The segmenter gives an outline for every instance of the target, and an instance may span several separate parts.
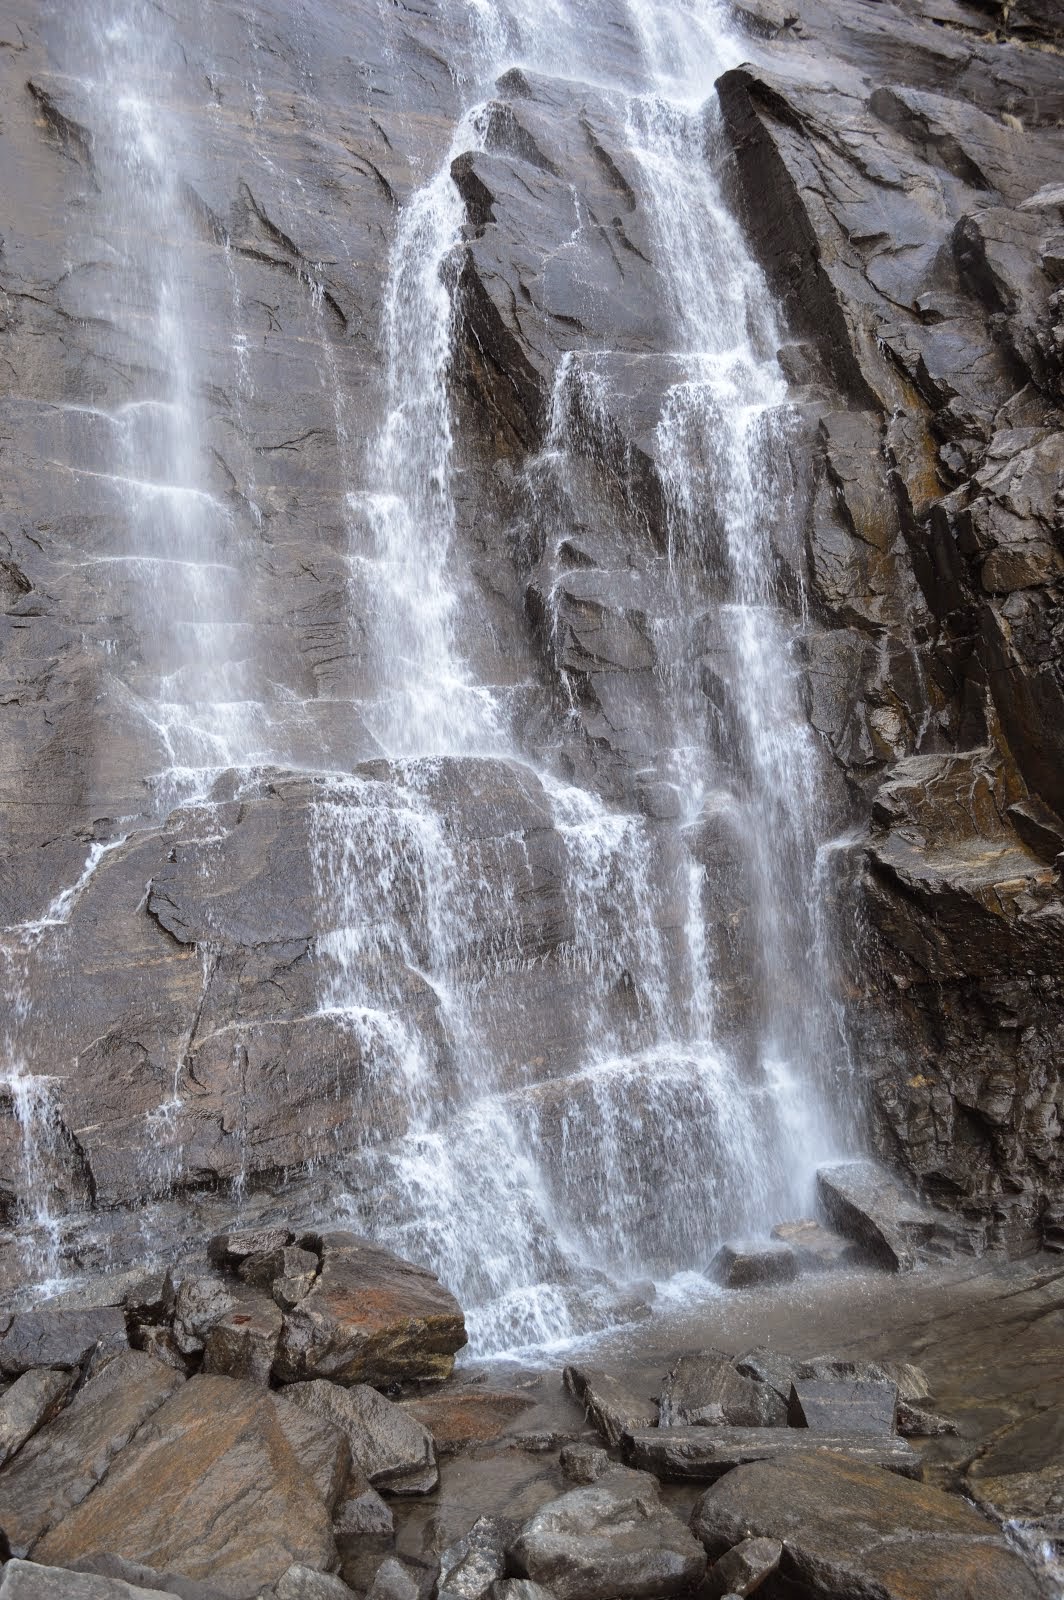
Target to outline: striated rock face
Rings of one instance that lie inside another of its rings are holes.
[[[529,8],[323,0],[298,11],[275,0],[118,4],[93,25],[28,0],[0,31],[0,149],[13,176],[0,201],[0,949],[9,1005],[0,1054],[0,1286],[190,1238],[203,1190],[247,1204],[311,1169],[301,1227],[336,1213],[435,1269],[500,1348],[628,1314],[607,1282],[705,1264],[722,1239],[808,1212],[779,1051],[822,1126],[852,1071],[880,1153],[965,1215],[968,1246],[1033,1244],[1062,1201],[1064,686],[1061,667],[1064,146],[1059,27],[1049,0],[998,8],[950,0],[743,0],[698,102],[643,102],[678,70],[641,3]],[[330,1294],[287,1237],[236,1248],[252,1290],[275,1297],[289,1321],[221,1330],[212,1362],[252,1374],[381,1382],[405,1376],[402,1343],[332,1340]],[[685,212],[713,173],[746,231],[709,206],[743,295],[692,306],[714,284],[676,271]],[[729,315],[769,375],[752,402],[727,345],[698,367],[699,340]],[[448,1306],[423,1319],[445,1374],[461,1339]],[[803,716],[751,702],[795,678]],[[684,406],[692,381],[732,400],[695,418]],[[772,617],[753,645],[734,618]]]
[[[816,404],[815,482],[806,538],[815,627],[808,639],[810,712],[870,825],[854,895],[863,997],[860,1045],[880,1147],[994,1235],[1030,1239],[1061,1180],[1060,983],[1064,704],[1062,597],[1062,274],[1059,260],[1064,172],[1058,19],[1033,9],[1002,19],[980,5],[803,3],[779,14],[754,2],[740,12],[757,43],[757,64],[726,72],[719,85],[744,222],[786,311],[796,343],[789,361]]]

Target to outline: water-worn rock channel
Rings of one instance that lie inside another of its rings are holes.
[[[0,1223],[0,1531],[39,1567],[107,1558],[81,1596],[104,1600],[124,1581],[196,1599],[343,1595],[513,1600],[634,1600],[675,1593],[1023,1595],[1053,1583],[1062,1495],[1056,1378],[1005,1414],[982,1378],[958,1389],[919,1352],[919,1322],[887,1316],[897,1272],[937,1327],[988,1303],[1060,1334],[1052,1265],[1064,1243],[1064,822],[1064,26],[1048,0],[71,0],[0,0]],[[813,1514],[809,1494],[878,1527],[868,1544]],[[40,1572],[8,1567],[2,1600],[47,1594]],[[850,1443],[811,1467],[797,1429]],[[585,1365],[627,1399],[605,1424]],[[705,1504],[672,1487],[681,1459],[702,1479]],[[766,1343],[780,1360],[754,1373],[744,1357]],[[858,1328],[862,1303],[897,1337]],[[613,1454],[582,1437],[585,1410]]]

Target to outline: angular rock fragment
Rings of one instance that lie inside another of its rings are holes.
[[[891,1382],[799,1379],[791,1387],[788,1414],[789,1425],[793,1428],[805,1428],[822,1434],[843,1435],[859,1434],[880,1435],[894,1433],[897,1402],[897,1386]]]
[[[508,1519],[480,1517],[464,1537],[442,1552],[437,1587],[438,1600],[484,1600],[496,1582],[505,1576],[507,1544],[513,1539],[519,1525]]]
[[[346,1388],[321,1380],[290,1385],[282,1391],[286,1400],[311,1415],[324,1419],[342,1432],[349,1444],[351,1457],[371,1483],[395,1494],[422,1494],[432,1492],[439,1480],[435,1444],[429,1431],[400,1405],[390,1401],[366,1384]]]
[[[209,1374],[219,1374],[264,1384],[268,1383],[276,1356],[282,1328],[282,1314],[276,1302],[264,1295],[245,1290],[235,1305],[213,1324],[206,1336],[202,1371]]]
[[[584,1407],[585,1415],[596,1426],[609,1446],[617,1446],[626,1433],[651,1426],[657,1422],[658,1409],[655,1404],[630,1389],[621,1379],[598,1369],[569,1365],[563,1371],[564,1385],[573,1398]]]
[[[527,1579],[504,1579],[494,1585],[491,1592],[491,1600],[554,1600],[550,1591]]]
[[[545,1506],[524,1524],[508,1555],[513,1570],[548,1589],[559,1600],[639,1600],[652,1596],[671,1596],[695,1587],[705,1573],[705,1552],[683,1524],[661,1501],[656,1482],[646,1474],[615,1468],[590,1486],[574,1489]]]
[[[787,1408],[771,1386],[738,1373],[730,1358],[718,1352],[709,1351],[681,1356],[665,1380],[659,1402],[659,1425],[663,1428],[691,1425],[731,1425],[745,1427],[787,1426]]]
[[[817,1453],[742,1466],[722,1478],[697,1502],[690,1525],[711,1556],[720,1556],[747,1537],[779,1539],[784,1549],[779,1573],[797,1587],[809,1589],[824,1600],[972,1600],[1037,1600],[1039,1583],[993,1525],[960,1498],[853,1459]]]
[[[378,1568],[367,1594],[367,1600],[419,1600],[420,1586],[408,1568],[400,1561],[394,1557],[388,1557]]]
[[[216,1277],[199,1276],[183,1279],[176,1292],[173,1325],[173,1342],[182,1355],[197,1355],[204,1349],[210,1329],[238,1305],[237,1285]]]
[[[320,1238],[322,1269],[311,1291],[286,1314],[276,1369],[277,1375],[284,1383],[323,1377],[342,1384],[370,1383],[384,1387],[396,1381],[447,1378],[453,1370],[455,1352],[467,1342],[463,1315],[456,1301],[433,1274],[401,1259],[369,1241],[347,1232],[334,1232]]]
[[[228,1600],[250,1600],[277,1581],[294,1563],[329,1572],[337,1563],[331,1516],[341,1494],[349,1460],[346,1442],[336,1429],[256,1385],[216,1376],[200,1376],[183,1383],[119,1456],[102,1482],[33,1549],[39,1559],[60,1564],[102,1552],[213,1585]],[[157,1368],[166,1380],[175,1375]]]
[[[18,1560],[6,1563],[0,1583],[0,1600],[179,1600],[172,1592],[139,1587],[121,1580]]]
[[[570,1443],[562,1448],[560,1455],[560,1466],[564,1476],[572,1482],[585,1484],[593,1482],[614,1466],[606,1450],[590,1445],[579,1443]]]
[[[15,1555],[26,1555],[46,1531],[84,1500],[140,1426],[184,1384],[181,1376],[141,1354],[127,1350],[107,1362],[89,1380],[60,1415],[32,1438],[0,1473],[0,1523]]]
[[[390,1537],[394,1531],[394,1517],[390,1508],[374,1488],[360,1466],[353,1461],[342,1497],[334,1512],[334,1528],[338,1537],[349,1540],[358,1537]]]
[[[762,1347],[757,1347],[736,1357],[733,1364],[737,1372],[771,1388],[786,1408],[789,1404],[790,1389],[797,1372],[796,1364],[790,1357]]]
[[[313,1285],[318,1271],[318,1258],[314,1253],[292,1244],[269,1252],[257,1252],[249,1255],[242,1260],[237,1270],[238,1277],[252,1287],[272,1295],[286,1310],[303,1298]]]
[[[776,1285],[792,1281],[798,1274],[798,1262],[794,1251],[786,1244],[778,1240],[764,1241],[727,1241],[719,1248],[708,1268],[708,1274],[714,1281],[729,1289]]]
[[[213,1265],[235,1272],[247,1258],[279,1251],[291,1243],[293,1236],[292,1231],[283,1225],[275,1225],[237,1230],[213,1236],[208,1245],[208,1258]]]
[[[0,1375],[13,1378],[33,1368],[50,1367],[72,1368],[83,1366],[95,1351],[121,1349],[127,1345],[125,1318],[120,1308],[76,1309],[39,1307],[0,1318]]]
[[[782,1544],[775,1538],[748,1538],[736,1545],[711,1566],[706,1577],[705,1593],[708,1600],[716,1600],[729,1594],[745,1597],[755,1593],[778,1568],[782,1554]]]
[[[743,1464],[810,1453],[841,1456],[911,1477],[919,1476],[921,1458],[907,1442],[895,1436],[880,1437],[864,1434],[842,1436],[810,1435],[809,1430],[785,1428],[694,1427],[647,1430],[626,1435],[624,1443],[625,1460],[664,1479],[688,1479],[711,1482]]]
[[[956,1422],[951,1418],[906,1401],[899,1400],[896,1413],[896,1431],[903,1437],[934,1437],[957,1434],[958,1430]]]
[[[21,1376],[0,1397],[0,1469],[4,1466],[38,1430],[60,1410],[74,1384],[74,1374],[68,1371],[44,1368],[28,1371]]]
[[[272,1600],[353,1600],[353,1592],[339,1577],[308,1567],[294,1564],[279,1579],[272,1592]]]
[[[883,1167],[867,1159],[833,1164],[819,1169],[816,1178],[818,1202],[830,1224],[858,1244],[873,1260],[893,1271],[910,1271],[915,1264],[918,1250],[931,1246],[940,1230],[940,1220]]]

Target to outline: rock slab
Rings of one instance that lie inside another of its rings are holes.
[[[808,1454],[844,1457],[909,1477],[919,1476],[921,1458],[908,1442],[895,1436],[875,1437],[863,1433],[844,1436],[810,1435],[809,1430],[784,1428],[693,1427],[665,1429],[649,1429],[624,1436],[624,1458],[633,1465],[667,1479],[690,1479],[711,1482],[739,1466],[755,1462]]]

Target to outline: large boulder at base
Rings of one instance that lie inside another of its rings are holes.
[[[812,1435],[808,1429],[777,1428],[695,1427],[644,1430],[624,1437],[625,1460],[662,1478],[712,1482],[738,1466],[752,1462],[809,1453],[840,1455],[913,1478],[920,1474],[920,1458],[912,1446],[899,1437],[856,1434],[842,1436]]]
[[[700,1498],[690,1525],[711,1556],[719,1556],[748,1536],[777,1539],[783,1543],[780,1577],[821,1600],[974,1600],[1037,1600],[1041,1587],[991,1523],[960,1498],[841,1456],[809,1454],[744,1466],[722,1478]]]
[[[128,1350],[109,1361],[85,1384],[66,1409],[32,1438],[0,1473],[0,1526],[6,1534],[14,1554],[24,1556],[50,1527],[63,1518],[86,1497],[139,1427],[181,1387],[184,1378],[145,1355]]]
[[[0,1467],[4,1466],[39,1429],[59,1411],[73,1386],[74,1373],[44,1368],[25,1372],[0,1398]]]
[[[892,1271],[910,1271],[916,1264],[917,1252],[933,1244],[940,1227],[934,1213],[877,1162],[857,1159],[819,1168],[816,1177],[817,1201],[828,1223],[859,1245],[869,1258]]]
[[[739,1373],[728,1356],[715,1350],[682,1355],[664,1380],[659,1401],[659,1425],[663,1428],[691,1425],[731,1425],[745,1427],[787,1426],[787,1407],[771,1386]]]
[[[323,1380],[291,1385],[284,1392],[284,1398],[312,1416],[321,1417],[341,1431],[348,1441],[352,1459],[372,1484],[398,1494],[419,1494],[432,1492],[439,1480],[435,1445],[431,1434],[414,1416],[367,1385],[356,1385],[346,1390]]]
[[[569,1364],[563,1371],[564,1385],[573,1398],[583,1406],[586,1415],[611,1447],[618,1445],[625,1433],[652,1426],[657,1422],[658,1408],[653,1401],[633,1391],[622,1379],[597,1369]]]
[[[275,1373],[284,1382],[323,1377],[342,1384],[367,1383],[383,1387],[397,1381],[448,1378],[453,1370],[455,1353],[467,1343],[463,1313],[456,1300],[431,1272],[404,1261],[366,1239],[344,1232],[332,1232],[320,1238],[321,1272],[310,1292],[286,1314]]]
[[[254,1384],[215,1376],[200,1376],[186,1382],[137,1435],[92,1494],[34,1548],[35,1558],[61,1564],[98,1551],[209,1583],[230,1600],[252,1600],[295,1564],[331,1571],[337,1560],[331,1516],[344,1488],[349,1462],[347,1442],[330,1424]]]
[[[173,1592],[136,1586],[122,1580],[21,1561],[13,1559],[4,1568],[0,1591],[0,1600],[180,1600]]]
[[[661,1501],[656,1481],[647,1475],[618,1468],[585,1487],[576,1488],[540,1509],[525,1523],[508,1556],[512,1570],[550,1590],[557,1600],[635,1600],[683,1593],[699,1584],[707,1566],[702,1548],[679,1519]]]

